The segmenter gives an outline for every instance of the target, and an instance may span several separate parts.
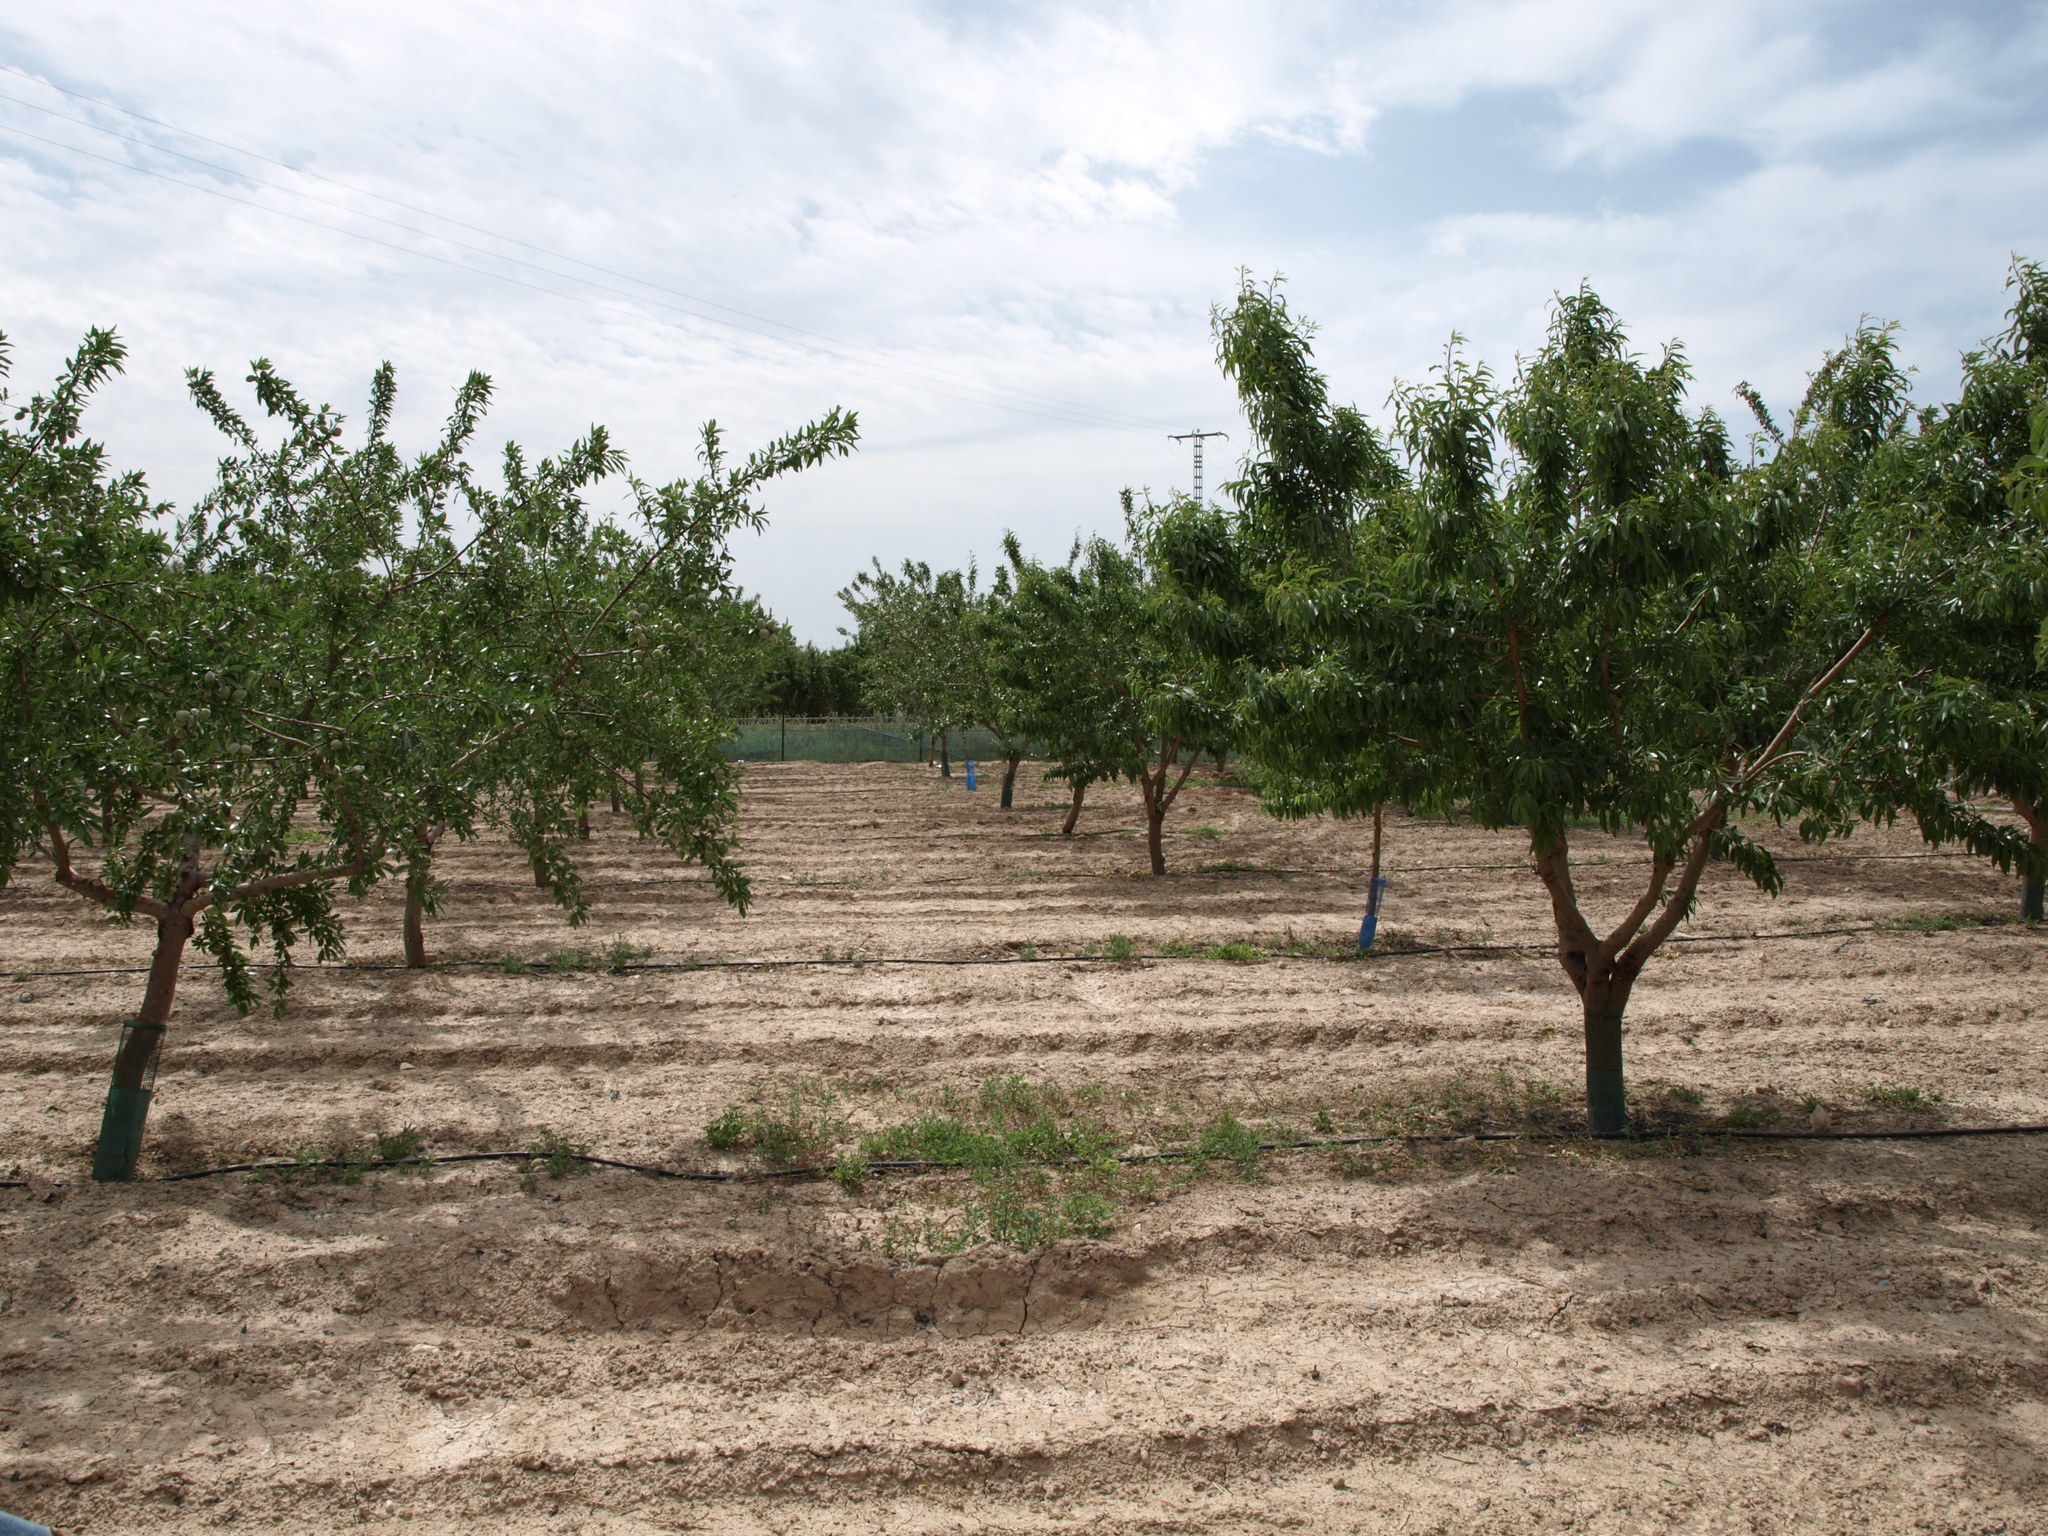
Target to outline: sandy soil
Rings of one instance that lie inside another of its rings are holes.
[[[1267,1156],[1262,1180],[1167,1178],[1099,1240],[928,1254],[904,1234],[972,1196],[960,1179],[691,1186],[614,1171],[550,1182],[495,1163],[307,1187],[227,1178],[103,1189],[82,1182],[117,1022],[140,995],[139,974],[44,974],[141,965],[148,935],[108,927],[30,868],[0,898],[0,1162],[30,1187],[0,1192],[0,1506],[70,1532],[236,1529],[527,1533],[1101,1531],[2048,1531],[2048,1334],[2042,1261],[2048,1138],[1629,1149],[1516,1145]],[[661,960],[806,960],[801,966],[518,975],[483,966],[397,971],[398,910],[380,896],[351,916],[351,968],[304,972],[287,1016],[236,1018],[203,968],[190,965],[160,1080],[146,1173],[353,1140],[373,1127],[418,1126],[436,1151],[528,1146],[544,1126],[621,1158],[710,1167],[700,1133],[723,1108],[807,1085],[855,1123],[877,1126],[1014,1075],[1099,1103],[1139,1141],[1226,1109],[1278,1136],[1369,1112],[1577,1079],[1575,1005],[1546,948],[1546,910],[1513,835],[1393,818],[1386,925],[1402,938],[1491,948],[1371,959],[1058,961],[1120,933],[1151,954],[1172,943],[1344,943],[1362,905],[1365,828],[1270,822],[1237,790],[1201,783],[1170,822],[1168,878],[1147,878],[1134,796],[1096,795],[1074,840],[1054,836],[1064,796],[1027,778],[1014,813],[912,765],[749,767],[744,819],[758,905],[743,919],[601,812],[590,852],[594,920],[571,935],[503,843],[453,850],[450,909],[428,931],[437,958],[493,960],[624,938]],[[1801,1126],[1810,1096],[1841,1126],[1883,1119],[1862,1094],[1874,1085],[1940,1095],[1920,1123],[2048,1121],[2041,933],[2005,924],[2017,887],[1968,859],[1933,858],[1906,832],[1867,831],[1846,845],[1800,850],[1777,902],[1718,873],[1687,936],[1655,959],[1630,1009],[1631,1080],[1705,1114],[1747,1104]],[[1595,907],[1618,912],[1641,873],[1641,848],[1587,833],[1574,845]]]

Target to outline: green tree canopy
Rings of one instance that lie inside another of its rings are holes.
[[[1858,776],[1859,749],[1813,716],[1904,610],[1934,603],[1942,566],[1912,543],[1888,547],[1872,513],[1835,536],[1817,539],[1811,502],[1749,495],[1718,418],[1686,408],[1687,364],[1675,345],[1647,362],[1597,295],[1584,290],[1559,298],[1546,342],[1505,387],[1454,347],[1429,382],[1396,389],[1394,435],[1406,476],[1357,448],[1348,488],[1283,505],[1268,488],[1313,483],[1314,433],[1266,433],[1237,511],[1219,520],[1186,513],[1161,525],[1162,558],[1200,614],[1205,652],[1238,670],[1242,723],[1255,752],[1268,747],[1302,794],[1342,810],[1396,789],[1464,803],[1485,827],[1522,827],[1559,936],[1559,961],[1583,1001],[1590,1120],[1603,1133],[1625,1126],[1621,1021],[1635,978],[1690,911],[1708,866],[1726,860],[1767,891],[1781,880],[1771,857],[1744,829],[1748,816],[1794,821],[1818,837],[1882,808],[1887,787]],[[1295,367],[1236,372],[1254,421],[1319,410],[1300,388],[1308,338],[1271,293],[1248,288],[1218,324],[1222,359],[1294,357]],[[1572,829],[1589,822],[1646,843],[1648,877],[1620,919],[1597,927],[1572,883]],[[1950,834],[2011,854],[2012,839],[1963,805],[1923,807]],[[1859,467],[1878,438],[1837,445]],[[1835,368],[1818,375],[1809,408],[1818,412]]]
[[[345,447],[340,414],[308,403],[264,360],[249,375],[258,406],[284,430],[268,444],[203,371],[190,375],[192,395],[232,444],[212,489],[165,539],[138,477],[110,477],[101,450],[78,436],[83,400],[122,360],[111,334],[93,333],[51,393],[21,406],[0,436],[4,752],[10,771],[0,805],[5,873],[40,844],[61,884],[119,920],[153,919],[157,940],[144,999],[118,1044],[95,1176],[130,1177],[186,946],[197,938],[240,1008],[256,999],[248,943],[268,943],[273,997],[282,1008],[297,945],[310,940],[323,960],[343,952],[336,897],[404,869],[412,919],[429,902],[434,838],[507,812],[537,853],[565,804],[628,767],[636,771],[632,811],[645,833],[707,866],[729,900],[746,899],[730,831],[734,796],[716,749],[729,733],[692,683],[705,611],[725,598],[725,535],[762,516],[750,498],[767,480],[851,449],[856,424],[839,411],[734,463],[708,426],[701,477],[635,490],[637,532],[589,520],[577,493],[621,463],[600,430],[532,472],[508,449],[504,492],[483,493],[462,457],[490,393],[480,374],[461,386],[440,442],[408,460],[388,440],[396,384],[388,365],[374,377],[362,446]],[[555,856],[549,878],[576,912],[573,870]]]
[[[1163,823],[1204,749],[1220,753],[1227,743],[1226,722],[1219,712],[1203,709],[1197,686],[1200,663],[1168,618],[1167,601],[1138,542],[1125,549],[1099,537],[1075,544],[1064,565],[1048,565],[1027,558],[1013,535],[1004,540],[1013,572],[1014,595],[988,626],[992,676],[1015,698],[1020,725],[1057,762],[1049,776],[1069,781],[1076,797],[1065,827],[1070,832],[1087,785],[1120,778],[1138,785],[1146,813],[1148,857],[1154,875],[1164,875]],[[1125,510],[1135,532],[1140,522],[1127,496]]]

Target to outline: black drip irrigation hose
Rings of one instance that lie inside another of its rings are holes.
[[[979,1165],[929,1160],[881,1160],[849,1164],[816,1164],[769,1171],[685,1170],[630,1162],[582,1152],[528,1151],[462,1153],[406,1159],[267,1160],[135,1179],[132,1183],[179,1183],[237,1173],[414,1170],[450,1165],[508,1161],[532,1164],[569,1162],[633,1172],[671,1181],[728,1184],[813,1180],[839,1176],[855,1165],[867,1176],[972,1172]],[[2048,1135],[2048,1124],[1851,1131],[1783,1131],[1700,1128],[1598,1135],[1586,1132],[1492,1132],[1366,1135],[1257,1144],[1259,1153],[1306,1151],[1367,1145],[1530,1142],[1623,1144],[1665,1141],[1892,1141]],[[1230,1161],[1227,1155],[1190,1148],[1118,1156],[1118,1165],[1191,1160]],[[1020,1159],[1013,1167],[1082,1167],[1080,1159]],[[33,1188],[35,1180],[4,1179],[0,1188]],[[70,1181],[50,1180],[49,1187],[72,1187]]]
[[[558,974],[574,975],[769,969],[832,966],[925,966],[954,967],[1047,964],[1125,964],[1137,962],[1212,962],[1218,957],[1201,952],[1185,954],[1135,953],[1121,960],[1097,954],[946,958],[942,957],[776,958],[682,961],[634,961],[619,967],[570,967]],[[1460,944],[1371,949],[1337,954],[1260,953],[1257,961],[1319,961],[1343,964],[1434,955],[1477,954],[1522,954],[1550,949],[1553,939],[1536,939],[1520,943]],[[1761,933],[1675,935],[1666,944],[1734,944],[1896,932],[1929,932],[1902,925],[1872,924],[1859,926]],[[502,970],[503,960],[465,959],[436,962],[423,968],[390,963],[309,964],[290,967],[300,975],[452,970],[460,968]],[[6,973],[19,980],[147,973],[147,965],[53,970],[17,970]],[[1967,922],[1971,929],[2007,929],[2033,925],[2000,920]],[[527,975],[557,974],[551,961],[527,962]],[[277,962],[249,962],[252,970],[277,970]]]
[[[757,875],[749,877],[758,885],[827,891],[866,887],[882,890],[1041,880],[1125,879],[1127,871],[1081,870],[1077,871],[1015,870],[963,876],[906,879],[855,877],[835,879]],[[1234,868],[1201,868],[1173,872],[1168,878],[1213,879],[1242,876],[1359,875],[1370,873],[1367,866],[1245,866]],[[710,889],[712,882],[704,876],[682,875],[581,881],[580,890],[626,890],[644,887],[699,886]],[[1819,862],[1920,861],[1977,857],[1966,853],[1787,856],[1775,860],[1781,864]],[[1387,876],[1440,872],[1533,871],[1527,862],[1432,866],[1387,866],[1381,872]],[[444,882],[450,891],[531,890],[530,882],[517,880],[472,880],[453,878]],[[1650,867],[1652,860],[1612,860],[1574,864],[1574,870]]]

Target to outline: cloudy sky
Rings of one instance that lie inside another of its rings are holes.
[[[0,326],[14,342],[16,389],[42,380],[87,324],[115,324],[131,345],[130,373],[97,404],[88,424],[165,496],[189,502],[221,447],[183,396],[182,369],[198,363],[233,379],[262,354],[320,398],[357,410],[379,359],[398,364],[405,431],[423,446],[463,373],[481,367],[499,387],[486,436],[548,451],[601,420],[651,479],[688,472],[697,424],[715,415],[741,445],[843,403],[861,413],[862,452],[775,491],[770,530],[739,548],[741,578],[806,638],[830,642],[843,618],[832,594],[871,557],[990,562],[1005,528],[1054,554],[1079,530],[1115,530],[1120,487],[1186,488],[1189,457],[1167,433],[1212,428],[1211,487],[1245,443],[1230,393],[1213,368],[1207,316],[1243,269],[1286,276],[1338,393],[1379,414],[1393,380],[1426,371],[1454,328],[1499,365],[1540,338],[1550,295],[1590,278],[1647,346],[1682,337],[1698,368],[1697,399],[1736,414],[1740,378],[1781,403],[1861,314],[1896,320],[1929,395],[1953,381],[1957,351],[1998,327],[2010,253],[2048,254],[2048,4],[1617,0],[1352,4],[652,3],[99,4],[76,1],[0,15]]]

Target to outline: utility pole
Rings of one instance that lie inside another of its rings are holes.
[[[1193,464],[1193,498],[1198,506],[1203,504],[1203,443],[1205,438],[1216,437],[1227,438],[1228,434],[1220,431],[1197,431],[1184,434],[1171,434],[1170,440],[1192,442]]]

